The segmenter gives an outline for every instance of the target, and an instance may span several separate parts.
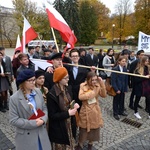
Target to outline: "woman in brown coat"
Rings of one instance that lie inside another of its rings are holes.
[[[87,139],[89,141],[88,146],[88,150],[91,150],[92,148],[92,142],[95,141],[99,141],[99,137],[100,133],[99,134],[100,127],[103,127],[103,121],[99,104],[99,100],[98,99],[99,95],[102,97],[106,97],[106,91],[104,83],[102,79],[95,74],[95,72],[89,72],[87,76],[87,81],[86,81],[80,85],[79,98],[82,102],[82,105],[79,116],[79,120],[78,125],[80,129],[79,130],[79,140],[78,145],[76,148],[76,150],[82,150],[83,144]]]

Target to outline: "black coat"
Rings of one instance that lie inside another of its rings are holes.
[[[78,96],[79,92],[80,84],[84,82],[87,76],[87,74],[89,71],[88,69],[79,67],[78,70],[77,76],[75,80],[74,78],[73,71],[73,67],[71,66],[65,66],[68,72],[69,76],[69,86],[70,84],[72,88],[73,98],[81,107],[82,103],[79,99]]]
[[[62,109],[60,107],[60,96],[58,95],[62,95],[62,93],[55,84],[51,89],[47,95],[47,106],[48,110],[49,126],[49,132],[48,132],[51,143],[52,142],[61,144],[70,145],[67,129],[66,124],[66,120],[70,117],[68,111],[62,111]],[[75,119],[72,119],[72,130],[74,129],[75,123]],[[71,96],[71,92],[69,87],[67,87],[67,90],[70,96]],[[72,118],[74,118],[73,116]]]
[[[98,57],[94,55],[93,54],[93,58],[92,60],[90,55],[89,53],[86,57],[86,64],[89,66],[93,66],[97,67],[98,63]]]
[[[45,79],[44,86],[48,88],[49,91],[53,86],[54,85],[53,78],[53,73],[45,72]]]

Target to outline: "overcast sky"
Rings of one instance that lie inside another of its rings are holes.
[[[115,5],[116,5],[118,1],[121,1],[119,0],[101,0],[101,2],[103,2],[111,11],[113,14],[115,11]],[[12,4],[12,0],[0,0],[0,5],[2,6],[9,7],[13,7]],[[37,2],[39,6],[42,6],[42,2],[45,0],[30,0],[33,2]],[[133,12],[133,6],[135,0],[130,0],[132,4],[131,7],[132,5],[132,8],[131,8]],[[52,3],[54,0],[51,0]]]

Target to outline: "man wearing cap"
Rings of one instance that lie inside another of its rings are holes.
[[[62,53],[57,53],[53,55],[52,55],[50,59],[52,61],[53,65],[54,66],[50,69],[54,70],[55,68],[62,67]],[[45,81],[44,86],[48,88],[48,90],[50,90],[54,84],[53,79],[53,72],[46,72],[45,75]]]

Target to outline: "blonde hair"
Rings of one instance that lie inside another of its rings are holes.
[[[149,57],[147,56],[143,56],[140,61],[140,62],[137,67],[136,70],[140,75],[144,75],[144,71],[145,63],[148,58],[149,61]],[[150,67],[148,65],[148,72],[150,75]]]

